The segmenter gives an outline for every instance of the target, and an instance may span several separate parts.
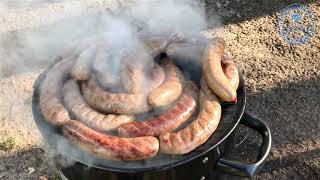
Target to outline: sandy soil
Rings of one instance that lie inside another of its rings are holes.
[[[277,30],[277,12],[293,2],[291,1],[267,0],[247,1],[234,0],[224,1],[207,1],[208,16],[219,15],[223,23],[224,34],[227,44],[227,50],[233,55],[235,60],[244,68],[248,92],[248,98],[247,111],[266,121],[272,130],[273,146],[271,153],[263,169],[254,179],[320,179],[320,173],[320,104],[320,53],[320,43],[319,32],[308,44],[297,46],[291,46],[282,40]],[[0,80],[0,179],[36,179],[49,177],[49,179],[58,179],[55,171],[50,162],[32,117],[31,110],[31,103],[32,85],[39,72],[32,72],[9,76]],[[233,159],[249,163],[255,159],[256,150],[259,145],[259,137],[253,132],[244,127],[240,127],[236,142],[236,147],[233,151]],[[320,3],[312,0],[302,2],[310,5],[311,9],[320,17]],[[317,24],[319,30],[319,18]],[[234,178],[230,176],[226,179]]]

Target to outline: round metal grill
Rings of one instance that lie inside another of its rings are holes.
[[[41,83],[45,76],[47,71],[44,71],[38,78],[34,86],[34,91],[32,104],[32,108],[35,121],[42,134],[48,142],[51,151],[59,156],[60,153],[64,157],[68,157],[68,161],[76,161],[93,167],[120,172],[134,172],[165,169],[171,167],[190,161],[206,153],[217,146],[228,137],[238,124],[244,111],[246,102],[245,83],[241,76],[238,91],[237,103],[222,103],[222,117],[219,125],[217,129],[207,142],[190,153],[185,155],[181,155],[177,156],[160,154],[151,159],[138,161],[113,161],[98,159],[70,144],[62,135],[60,129],[54,127],[47,122],[41,112],[39,105],[39,99]],[[177,64],[191,80],[199,82],[201,75],[201,66],[199,65],[199,61],[192,61],[177,59],[172,58]],[[61,60],[59,57],[55,62],[55,63]]]

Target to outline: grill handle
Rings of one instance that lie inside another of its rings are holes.
[[[221,158],[216,165],[218,169],[226,173],[238,176],[251,177],[252,177],[258,173],[262,168],[266,159],[269,154],[271,147],[271,142],[272,140],[270,130],[266,123],[259,119],[253,116],[246,112],[245,112],[240,122],[242,124],[258,132],[262,137],[262,143],[260,147],[258,156],[256,162],[255,162],[251,164],[246,164],[239,162],[228,160]]]

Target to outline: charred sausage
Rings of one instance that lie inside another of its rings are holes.
[[[157,117],[149,120],[143,121],[138,121],[126,123],[120,126],[118,130],[120,136],[129,137],[152,136],[157,136],[161,133],[166,132],[171,132],[177,128],[188,119],[195,112],[198,96],[198,88],[194,83],[190,82],[185,86],[184,91],[173,107],[172,107],[164,113]]]
[[[112,130],[119,127],[120,125],[128,122],[133,121],[134,116],[124,115],[111,114],[105,115],[100,113],[91,108],[85,101],[82,96],[78,85],[74,80],[69,80],[64,84],[63,91],[64,99],[64,103],[66,106],[72,113],[75,117],[77,119],[96,130],[103,131],[107,131]]]
[[[182,130],[175,133],[167,133],[169,132],[164,133],[159,136],[160,142],[160,152],[168,154],[185,154],[190,152],[208,140],[208,139],[216,129],[219,123],[221,116],[221,106],[218,99],[213,92],[206,87],[205,83],[202,83],[201,88],[200,95],[200,111],[197,117],[192,123]]]
[[[86,82],[81,82],[81,87],[84,98],[89,105],[103,112],[109,113],[126,114],[134,114],[146,112],[151,109],[148,104],[146,96],[143,94],[136,94],[112,93],[107,91],[100,88],[95,79],[91,78]]]
[[[166,76],[166,78],[164,82],[157,88],[150,92],[148,96],[148,100],[151,106],[156,108],[157,107],[162,107],[170,104],[173,102],[181,95],[183,87],[183,76],[181,72],[178,67],[174,65],[174,63],[169,59],[167,58],[162,61],[162,66],[165,72]]]
[[[203,73],[209,87],[214,93],[224,101],[229,102],[235,102],[236,100],[236,90],[231,86],[230,82],[224,73],[222,69],[221,61],[224,50],[225,44],[224,40],[220,38],[214,38],[212,42],[213,43],[209,43],[205,50],[203,57]]]
[[[67,109],[63,105],[61,97],[61,88],[65,79],[68,75],[75,61],[75,57],[69,57],[59,62],[52,67],[47,73],[40,87],[40,108],[46,120],[52,124],[59,126],[70,119]]]
[[[131,138],[121,138],[113,136],[100,133],[92,129],[77,121],[72,120],[63,124],[63,128],[62,129],[64,136],[68,139],[74,144],[78,146],[87,152],[98,157],[103,159],[114,160],[123,160],[127,161],[132,160],[138,160],[150,158],[156,155],[158,151],[159,147],[159,143],[157,138],[149,136],[145,137]]]

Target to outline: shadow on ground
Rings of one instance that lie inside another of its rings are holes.
[[[241,22],[246,21],[265,16],[271,16],[279,12],[287,6],[296,3],[305,4],[316,3],[320,3],[316,0],[280,0],[282,1],[276,0],[254,0],[256,1],[248,0],[205,0],[207,12],[207,16],[212,17],[219,16],[223,24],[236,24]]]
[[[273,146],[270,155],[263,168],[260,172],[254,179],[300,179],[317,180],[320,176],[320,135],[318,130],[320,129],[320,107],[318,103],[320,102],[320,76],[319,78],[306,80],[302,82],[292,83],[273,89],[256,93],[249,93],[247,98],[248,102],[246,110],[265,121],[271,128],[273,140]],[[0,178],[9,179],[17,179],[23,177],[30,179],[36,179],[42,175],[54,176],[54,171],[47,158],[44,150],[37,148],[26,150],[7,156],[0,157]],[[227,158],[238,161],[249,163],[254,161],[257,155],[259,145],[261,141],[258,135],[253,131],[240,125],[236,138],[235,147],[231,155]],[[226,179],[241,179],[236,177],[228,176]],[[35,172],[31,172],[33,167]]]
[[[319,179],[320,175],[320,123],[319,119],[320,115],[320,78],[307,80],[302,82],[286,84],[281,87],[257,93],[249,93],[247,106],[246,110],[267,122],[272,132],[273,146],[269,157],[264,167],[261,171],[254,179]],[[259,135],[241,125],[237,136],[234,149],[230,158],[242,162],[253,162],[258,153],[258,148],[261,141]]]
[[[47,176],[54,177],[55,172],[52,167],[47,158],[47,156],[44,150],[39,148],[34,148],[26,149],[18,152],[12,153],[9,155],[4,156],[0,156],[0,179],[12,180],[21,179],[39,179],[40,176]]]

